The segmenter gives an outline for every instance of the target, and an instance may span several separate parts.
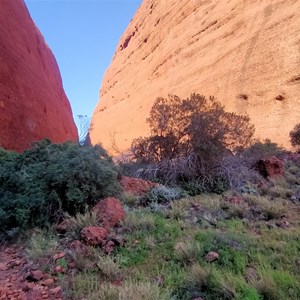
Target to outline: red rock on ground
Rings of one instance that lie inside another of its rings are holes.
[[[28,275],[26,279],[29,280],[35,281],[39,281],[44,278],[44,275],[42,271],[38,270],[31,270]]]
[[[68,248],[71,250],[72,250],[73,253],[78,254],[84,255],[87,254],[88,250],[87,246],[82,243],[81,241],[77,240],[73,240],[70,244]]]
[[[66,269],[59,265],[55,267],[55,272],[59,273],[63,273],[67,270]]]
[[[61,287],[55,287],[55,280],[49,275],[45,274],[37,269],[31,269],[28,273],[27,270],[33,267],[31,264],[27,262],[21,249],[14,247],[16,248],[5,248],[7,249],[0,248],[0,264],[1,264],[10,268],[0,270],[0,300],[6,300],[10,299],[21,300],[38,300],[42,299],[55,300],[62,299],[62,292]],[[34,282],[26,280],[26,276],[30,274],[32,281],[35,277]],[[57,293],[51,294],[51,289],[56,289]],[[47,278],[42,281],[40,280],[43,278]]]
[[[114,242],[110,240],[111,241],[107,241],[103,247],[104,250],[106,254],[110,254],[114,249],[116,245],[115,244]]]
[[[107,231],[105,228],[93,226],[86,226],[88,227],[84,227],[81,231],[81,236],[85,243],[89,244],[87,245],[95,246],[101,244],[107,235]]]
[[[78,137],[77,130],[73,119],[70,105],[64,91],[58,65],[51,51],[47,45],[42,35],[32,20],[23,0],[0,0],[0,7],[0,121],[0,145],[4,148],[20,152],[31,146],[32,142],[47,138],[54,142],[77,141]]]
[[[53,258],[55,261],[64,257],[65,257],[65,252],[61,252],[56,254],[53,256]]]
[[[54,284],[54,279],[53,278],[49,278],[44,280],[40,283],[42,284],[40,285],[51,286]]]
[[[146,194],[147,192],[157,185],[157,184],[150,181],[143,180],[143,179],[127,177],[128,176],[123,176],[121,179],[121,186],[124,192],[135,195],[136,196],[142,196]]]
[[[256,268],[252,267],[248,267],[246,270],[245,278],[247,282],[251,282],[250,283],[258,280],[259,278],[258,272],[257,272]]]
[[[216,252],[212,251],[210,252],[205,256],[205,260],[208,262],[212,262],[217,260],[218,258],[219,260],[219,254]]]
[[[9,269],[8,265],[6,264],[8,263],[0,263],[0,271],[5,271]]]
[[[94,206],[93,210],[96,214],[103,227],[107,229],[110,229],[114,227],[121,221],[125,219],[125,214],[126,216],[125,210],[121,203],[118,199],[111,197],[109,197],[105,199],[100,201]]]
[[[53,295],[59,295],[57,294],[61,293],[62,289],[61,287],[57,287],[52,289],[51,288],[50,293]]]
[[[256,165],[256,167],[262,176],[266,178],[269,177],[269,178],[273,177],[282,176],[284,175],[284,161],[281,160],[275,156],[270,156],[268,157],[267,157],[258,161]]]

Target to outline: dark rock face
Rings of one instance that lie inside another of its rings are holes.
[[[0,123],[0,146],[10,150],[21,151],[31,146],[32,142],[47,138],[55,142],[76,141],[78,137],[69,102],[63,89],[60,73],[54,56],[44,40],[42,35],[32,20],[23,0],[0,0],[0,7]]]

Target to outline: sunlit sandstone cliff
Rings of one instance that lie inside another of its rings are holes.
[[[100,142],[110,151],[113,143],[121,150],[128,149],[133,138],[146,134],[149,130],[145,121],[156,97],[172,93],[184,97],[193,92],[209,95],[215,95],[225,105],[227,110],[243,114],[248,113],[256,127],[256,136],[260,138],[269,138],[285,146],[289,146],[289,133],[296,123],[300,123],[300,1],[296,0],[227,0],[144,0],[119,42],[111,64],[104,77],[100,93],[100,100],[93,114],[90,137],[93,144]]]
[[[60,73],[55,59],[51,51],[46,44],[40,32],[35,25],[30,16],[23,0],[0,0],[0,146],[10,150],[22,151],[31,146],[32,142],[48,137],[54,142],[62,142],[68,140],[77,140],[77,132],[69,102],[63,90]]]

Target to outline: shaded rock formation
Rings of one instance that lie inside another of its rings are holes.
[[[268,156],[258,161],[256,165],[256,168],[263,177],[267,178],[278,177],[283,176],[285,172],[284,161],[280,159],[275,156]]]
[[[149,130],[146,122],[151,106],[158,96],[164,97],[171,93],[186,97],[195,92],[208,96],[213,95],[224,104],[227,110],[242,114],[248,113],[256,128],[256,136],[260,138],[269,138],[285,146],[289,146],[289,132],[300,119],[300,41],[299,37],[300,25],[300,4],[299,0],[249,1],[231,0],[227,1],[153,0],[144,0],[122,37],[117,48],[111,64],[104,77],[100,93],[100,100],[93,114],[90,136],[92,144],[101,142],[106,149],[112,150],[112,144],[122,150],[129,147],[133,138],[146,134]]]
[[[0,146],[11,150],[22,151],[31,146],[32,142],[40,140],[47,137],[54,142],[63,142],[69,140],[76,141],[78,137],[69,102],[63,89],[60,73],[55,58],[31,18],[23,0],[0,0],[0,7],[0,128]]]

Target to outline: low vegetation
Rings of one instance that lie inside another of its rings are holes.
[[[294,128],[290,133],[291,142],[292,146],[296,147],[298,146],[299,148],[300,144],[300,123],[296,125],[295,126]]]
[[[22,241],[26,238],[25,249],[26,257],[32,262],[40,265],[43,271],[54,274],[65,299],[149,300],[236,299],[263,300],[300,299],[299,247],[300,243],[300,161],[296,154],[289,153],[269,140],[261,142],[252,140],[253,128],[248,117],[226,113],[216,99],[193,94],[190,98],[182,99],[173,95],[167,99],[159,98],[153,107],[150,118],[151,136],[136,140],[133,145],[134,160],[124,163],[120,170],[101,147],[84,147],[68,143],[56,145],[46,140],[36,144],[32,149],[20,154],[0,150],[0,219],[2,231],[7,233],[17,228],[23,229]],[[89,209],[99,199],[111,195],[119,197],[126,210],[126,218],[108,234],[120,243],[108,252],[103,245],[94,247],[81,244],[77,253],[71,251],[70,242],[81,239],[81,231],[84,226],[99,226],[96,214]],[[157,185],[146,194],[138,195],[128,192],[121,193],[118,180],[119,170],[156,181]],[[276,157],[282,162],[284,171],[281,175],[270,177],[261,176],[256,166],[257,161],[266,156]],[[57,226],[48,225],[59,222],[63,216],[68,223],[67,233],[56,232]]]
[[[94,204],[98,199],[115,194],[119,191],[118,175],[116,167],[103,148],[99,146],[91,147],[83,147],[72,143],[52,144],[48,139],[34,144],[33,148],[21,154],[14,153],[0,149],[0,156],[0,228],[2,232],[12,228],[23,230],[36,226],[44,227],[63,218],[66,212],[72,215],[84,212],[85,208]]]

